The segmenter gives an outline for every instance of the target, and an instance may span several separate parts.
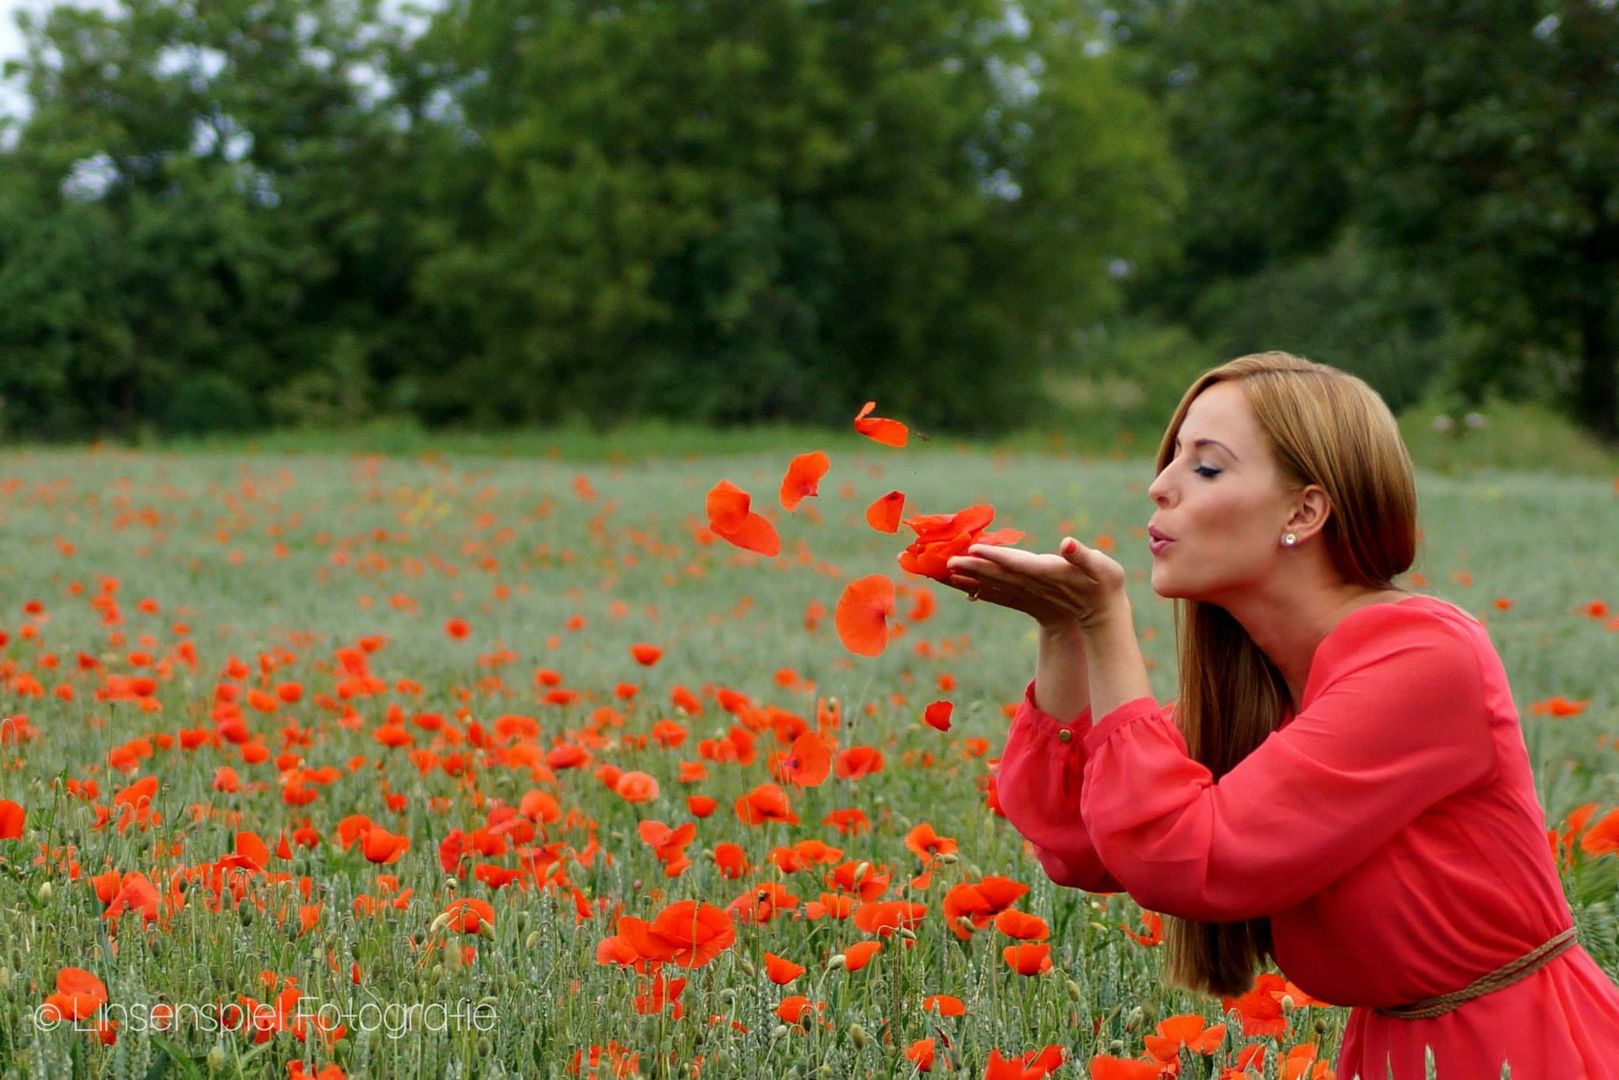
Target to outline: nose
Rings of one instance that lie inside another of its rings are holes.
[[[1165,467],[1155,478],[1147,490],[1147,494],[1152,501],[1159,506],[1163,506],[1168,499],[1170,484],[1166,478],[1170,470]]]

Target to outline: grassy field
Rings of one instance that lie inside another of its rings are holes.
[[[1212,1056],[1184,1052],[1183,1077],[1218,1077],[1254,1044],[1269,1048],[1254,1077],[1286,1075],[1282,1060],[1331,1062],[1347,1011],[1296,1007],[1281,1034],[1245,1035],[1240,1011],[1164,988],[1144,914],[1125,896],[1095,896],[1051,885],[1010,826],[987,811],[984,786],[1035,658],[1032,624],[900,573],[893,560],[911,536],[871,531],[863,510],[893,488],[906,492],[908,515],[989,501],[1029,545],[1051,549],[1066,532],[1113,549],[1126,568],[1157,694],[1173,697],[1172,611],[1145,582],[1148,462],[1103,454],[883,446],[782,430],[760,444],[646,436],[665,455],[635,462],[464,444],[428,454],[406,439],[398,456],[185,447],[185,451],[39,450],[0,454],[0,674],[5,678],[0,793],[26,815],[0,844],[0,1076],[363,1076],[912,1076],[931,1042],[934,1071],[984,1076],[988,1062],[1059,1045],[1069,1060],[1054,1075],[1083,1077],[1096,1054],[1137,1059],[1162,1019],[1190,1013],[1227,1028]],[[1422,551],[1410,583],[1484,617],[1513,681],[1550,826],[1592,802],[1598,818],[1619,802],[1614,746],[1619,560],[1612,477],[1470,469],[1420,474]],[[735,803],[773,779],[770,761],[798,731],[838,717],[837,747],[879,750],[882,770],[782,788],[798,822],[744,823]],[[1011,940],[989,925],[959,939],[942,914],[950,890],[991,874],[1028,884],[1016,907],[1048,921],[1051,973],[1021,976],[1002,957]],[[719,908],[715,956],[652,976],[612,962],[614,936],[684,900]],[[855,657],[839,643],[830,615],[847,578],[882,572],[900,580],[899,633],[878,658]],[[744,552],[705,531],[704,493],[723,477],[746,489],[783,537],[775,559]],[[1566,879],[1593,956],[1616,973],[1614,855],[1581,858]],[[912,929],[882,935],[838,914],[838,896],[864,886],[866,901],[912,901],[928,909]],[[790,454],[819,447],[833,456],[819,495],[788,516],[774,496]],[[45,1005],[92,1015],[102,994],[69,968],[98,978],[116,1027],[42,1022]],[[948,733],[920,722],[925,705],[955,703]],[[846,833],[825,819],[859,809],[872,827]],[[767,953],[806,969],[778,986]],[[694,827],[685,848],[647,822]],[[919,856],[919,825],[951,841]]]

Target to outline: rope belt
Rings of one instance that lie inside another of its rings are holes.
[[[1481,977],[1460,990],[1424,999],[1407,1005],[1375,1009],[1378,1014],[1404,1019],[1427,1019],[1448,1013],[1467,1001],[1514,984],[1543,967],[1576,943],[1576,928],[1571,926],[1526,954]]]

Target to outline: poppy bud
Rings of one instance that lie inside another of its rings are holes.
[[[454,917],[454,912],[446,911],[437,916],[430,925],[429,933],[436,933],[444,929]]]
[[[825,970],[830,971],[832,970],[846,968],[847,964],[847,959],[841,952],[831,957],[827,963]]]
[[[38,900],[43,904],[49,902],[52,896],[53,891],[51,882],[47,880],[40,885],[37,891]]]
[[[1280,1005],[1284,1013],[1290,1013],[1296,1009],[1296,1002],[1290,994],[1284,994],[1280,999]]]
[[[217,1072],[223,1069],[227,1063],[228,1058],[224,1047],[220,1044],[216,1043],[206,1056],[206,1063],[210,1072]]]
[[[1068,996],[1071,1000],[1078,1001],[1082,998],[1082,994],[1080,986],[1073,979],[1065,979],[1065,989]]]
[[[788,1033],[788,1027],[784,1024],[777,1024],[772,1031],[772,1038],[777,1039],[784,1038]]]
[[[1136,1006],[1126,1016],[1123,1026],[1126,1031],[1135,1031],[1141,1024],[1145,1015],[1143,1008],[1140,1006]]]
[[[531,950],[535,949],[541,940],[541,933],[537,929],[529,933],[525,940],[525,948]]]
[[[947,852],[935,856],[937,862],[942,865],[953,865],[958,862],[958,858],[956,854]]]
[[[851,1024],[848,1029],[851,1039],[857,1048],[864,1048],[868,1040],[867,1032],[859,1024]]]

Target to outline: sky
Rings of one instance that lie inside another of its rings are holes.
[[[41,13],[67,0],[0,0],[0,66],[7,60],[21,58],[23,51],[22,38],[16,26],[16,13],[21,10]],[[20,87],[20,79],[8,82],[0,81],[0,113],[15,116],[23,115],[26,110],[27,100]],[[117,7],[116,0],[70,0],[72,6],[111,9]],[[401,0],[391,0],[383,5],[384,11],[397,14],[403,5]],[[434,7],[434,0],[428,0],[427,7]]]
[[[23,51],[23,41],[16,25],[16,14],[20,9],[38,13],[49,9],[53,4],[48,0],[0,0],[0,67],[8,60],[21,58]],[[19,79],[0,82],[0,113],[15,116],[22,115],[26,109],[26,98],[22,93]],[[77,6],[109,6],[106,0],[79,0]]]

